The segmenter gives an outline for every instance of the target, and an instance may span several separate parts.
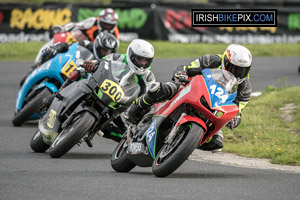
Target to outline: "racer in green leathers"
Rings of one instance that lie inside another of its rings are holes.
[[[150,71],[151,69],[150,65],[151,65],[154,55],[154,49],[152,45],[148,42],[144,40],[136,39],[131,42],[127,49],[127,54],[122,54],[114,53],[104,57],[103,59],[110,61],[113,65],[117,65],[121,66],[117,68],[121,69],[113,72],[116,76],[120,77],[124,76],[129,73],[134,73],[136,78],[136,82],[140,87],[140,91],[139,96],[143,95],[146,91],[158,89],[155,80],[154,74]],[[120,141],[123,133],[126,131],[126,128],[119,116],[110,124],[101,130],[104,134],[103,137],[110,138],[116,141]],[[83,65],[86,70],[84,71],[93,73],[96,69],[101,61],[102,60],[94,60],[90,61],[86,61]]]

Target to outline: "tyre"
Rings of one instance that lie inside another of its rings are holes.
[[[128,172],[133,169],[136,165],[131,161],[128,159],[126,151],[127,151],[127,147],[126,140],[124,139],[122,139],[115,149],[111,157],[111,165],[113,169],[117,172]]]
[[[16,126],[20,126],[25,122],[30,119],[31,116],[40,109],[43,105],[43,99],[53,93],[46,87],[43,89],[30,100],[20,111],[20,112],[15,115],[12,121],[13,125]]]
[[[53,158],[59,158],[65,154],[84,137],[88,131],[93,125],[95,121],[94,117],[91,113],[86,111],[81,113],[75,117],[71,123],[64,129],[60,132],[54,141],[51,145],[49,149],[49,155]]]
[[[35,152],[39,153],[43,153],[51,146],[47,144],[43,141],[43,138],[41,133],[38,129],[37,131],[33,136],[30,141],[30,145],[32,150]]]
[[[202,137],[204,131],[202,127],[196,123],[192,122],[188,124],[184,124],[180,127],[179,131],[171,144],[164,144],[154,160],[152,167],[153,174],[158,177],[163,177],[167,176],[173,172],[185,161],[198,145]]]

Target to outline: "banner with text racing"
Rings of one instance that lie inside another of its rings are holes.
[[[134,7],[130,5],[123,4],[111,6],[119,14],[119,19],[120,41],[130,41],[136,38],[167,40],[174,42],[193,43],[197,42],[212,43],[259,43],[263,44],[268,43],[300,43],[300,6],[282,7],[273,7],[263,8],[260,5],[260,9],[272,9],[277,11],[276,26],[260,25],[256,26],[252,25],[240,26],[221,25],[211,26],[211,24],[201,24],[198,26],[192,26],[192,10],[203,9],[203,4],[190,6],[158,4],[140,4]],[[96,17],[105,6],[97,6],[89,4],[64,4],[52,3],[39,6],[27,4],[1,4],[0,9],[0,42],[15,42],[38,41],[45,41],[49,40],[49,29],[58,24],[62,25],[71,21],[76,22],[81,21],[89,17]],[[222,8],[205,6],[205,9],[216,10],[228,9],[223,6]],[[235,17],[233,15],[227,19],[231,20]]]

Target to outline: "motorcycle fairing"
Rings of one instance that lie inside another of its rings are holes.
[[[150,153],[153,159],[154,157],[155,159],[155,146],[157,130],[156,125],[156,120],[154,120],[151,124],[147,130],[145,134],[146,134],[146,142],[149,149]]]
[[[213,109],[219,107],[225,106],[236,105],[231,101],[236,98],[236,93],[232,94],[228,94],[224,89],[215,82],[211,74],[210,70],[204,69],[202,72],[205,79],[205,83],[207,88],[207,91],[209,91],[209,100],[210,98],[209,104],[212,110]]]
[[[40,83],[35,89],[34,87],[34,90],[38,90],[38,89],[46,87],[50,89],[53,93],[57,91],[58,91],[58,89],[55,84],[54,84],[50,82],[44,82]]]
[[[41,80],[47,78],[53,78],[57,80],[62,84],[64,83],[64,79],[62,77],[60,73],[61,73],[62,68],[56,66],[70,66],[65,63],[70,63],[71,59],[75,59],[75,56],[73,57],[75,54],[77,49],[78,43],[73,43],[68,52],[64,53],[65,57],[59,54],[57,55],[53,58],[49,60],[33,71],[26,79],[22,87],[17,94],[16,103],[16,110],[18,111],[22,109],[24,102],[25,99],[27,95],[31,88]]]
[[[61,125],[61,115],[62,117],[74,103],[80,99],[85,95],[91,92],[91,88],[87,87],[88,80],[84,79],[77,82],[73,82],[73,83],[69,85],[60,92],[60,95],[63,97],[60,101],[58,98],[54,98],[54,99],[49,108],[47,113],[45,115],[40,122],[40,123],[43,127],[44,132],[40,127],[40,129],[44,137],[51,138],[55,137],[56,136],[51,136],[54,132],[57,136],[57,134]]]
[[[177,127],[181,125],[190,121],[193,121],[197,123],[202,126],[205,130],[206,132],[207,128],[207,127],[205,123],[200,118],[191,116],[190,115],[186,115],[182,117],[179,122],[176,123],[176,125]]]
[[[140,86],[136,82],[136,75],[129,70],[126,64],[120,66],[115,63],[108,61],[104,61],[106,62],[101,62],[98,68],[93,75],[94,79],[97,83],[98,89],[95,93],[104,105],[108,106],[114,109],[118,108],[119,105],[123,105],[128,106],[137,98],[140,91]],[[120,73],[116,73],[121,69],[123,71]],[[121,74],[122,73],[126,73],[125,75]]]
[[[205,116],[207,119],[203,121],[202,119],[198,118],[206,124],[206,121],[209,120],[210,126],[205,128],[210,129],[209,134],[205,134],[201,142],[206,140],[214,134],[219,130],[238,113],[238,107],[232,101],[233,97],[229,95],[224,103],[220,100],[218,96],[214,97],[214,101],[211,102],[210,97],[210,91],[206,84],[206,76],[197,75],[184,87],[191,87],[190,91],[181,93],[181,92],[177,93],[172,99],[165,103],[163,107],[156,112],[154,116],[164,116],[166,117],[171,116],[180,105],[187,104],[193,106],[197,110],[201,111],[201,114]],[[220,111],[223,115],[219,116],[215,116],[214,111]],[[208,107],[201,103],[201,99],[205,99],[208,105]],[[187,122],[187,117],[181,118]],[[218,105],[218,107],[211,107],[211,105]],[[215,100],[219,104],[213,104]],[[203,123],[199,123],[204,129]],[[182,125],[183,121],[178,122]],[[181,94],[181,98],[177,97]]]
[[[148,147],[151,157],[154,159],[157,153],[157,145],[161,145],[156,142],[160,140],[157,140],[157,139],[159,136],[159,126],[160,128],[166,118],[163,116],[153,116],[152,121],[150,125],[147,129],[145,133],[146,138],[146,143]]]

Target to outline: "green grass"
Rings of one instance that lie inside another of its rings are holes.
[[[232,131],[226,128],[222,129],[224,133],[224,147],[223,151],[237,154],[241,156],[257,158],[265,158],[270,159],[270,162],[275,164],[292,165],[296,165],[300,166],[300,104],[300,87],[288,87],[282,89],[274,88],[270,91],[266,91],[260,96],[252,98],[243,112],[242,122],[240,126]],[[279,110],[287,104],[295,105],[290,114],[293,117],[291,121],[286,121],[281,115],[285,111]]]
[[[178,43],[172,43],[164,41],[149,41],[153,44],[155,51],[155,58],[196,58],[202,55],[207,54],[222,54],[227,46],[227,44],[208,44],[198,43],[194,44]],[[44,42],[29,42],[27,43],[4,43],[0,44],[0,60],[33,60],[37,54],[38,50],[43,46]],[[253,53],[253,57],[258,56],[300,56],[300,44],[270,44],[266,45],[254,44],[249,45],[244,45]],[[129,43],[125,42],[121,42],[118,52],[122,53],[126,53],[126,50]]]

